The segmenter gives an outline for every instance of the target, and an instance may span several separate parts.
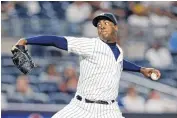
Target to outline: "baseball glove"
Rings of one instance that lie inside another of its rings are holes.
[[[11,50],[12,54],[13,54],[12,59],[13,62],[18,69],[25,74],[28,74],[35,66],[35,65],[32,60],[27,51],[29,50],[25,50],[25,46],[19,45],[16,46],[13,46]]]

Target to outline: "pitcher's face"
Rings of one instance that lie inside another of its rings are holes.
[[[100,20],[97,25],[98,34],[100,38],[101,39],[105,41],[107,41],[111,40],[111,38],[115,33],[116,31],[117,33],[118,29],[117,25],[113,25],[115,24],[108,20]]]

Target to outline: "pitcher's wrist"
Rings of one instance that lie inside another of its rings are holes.
[[[17,45],[26,45],[27,41],[25,38],[21,38],[16,44]]]

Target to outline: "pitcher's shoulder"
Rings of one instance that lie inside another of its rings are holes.
[[[98,38],[94,38],[84,37],[79,37],[69,36],[65,36],[63,37],[69,40],[98,40]]]

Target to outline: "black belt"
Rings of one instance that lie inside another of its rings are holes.
[[[93,101],[85,98],[85,102],[88,103],[92,103],[105,104],[110,104],[106,101],[99,100]],[[76,98],[81,101],[82,99],[82,97],[78,95],[77,94]],[[116,100],[111,100],[112,103],[116,102],[114,101]]]

